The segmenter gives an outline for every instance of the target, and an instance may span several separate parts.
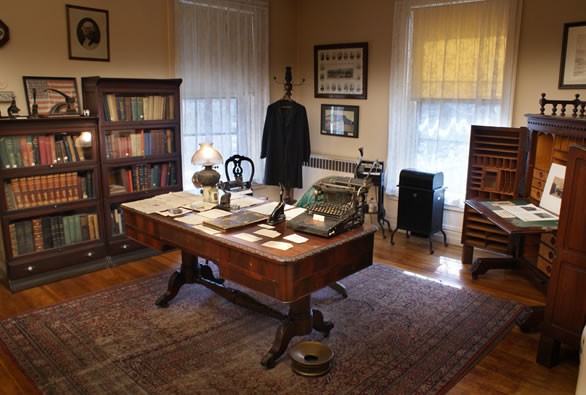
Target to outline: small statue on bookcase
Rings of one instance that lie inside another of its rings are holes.
[[[15,99],[15,96],[13,96],[12,99],[10,106],[7,108],[8,116],[11,118],[15,118],[16,116],[20,111],[21,110],[17,107]]]
[[[33,88],[32,90],[32,94],[33,102],[31,106],[31,111],[30,118],[37,118],[39,117],[38,110],[38,105],[36,102],[36,97],[37,93],[36,88]]]

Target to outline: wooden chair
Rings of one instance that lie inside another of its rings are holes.
[[[223,184],[226,191],[234,191],[232,192],[247,190],[252,188],[252,182],[255,172],[254,162],[249,158],[243,155],[235,154],[227,159],[225,162],[225,173],[227,181]],[[245,178],[245,174],[248,176]]]

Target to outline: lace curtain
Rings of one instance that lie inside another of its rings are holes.
[[[225,159],[236,153],[252,158],[256,167],[256,178],[264,173],[263,164],[260,159],[260,150],[265,111],[269,103],[268,70],[268,2],[264,0],[175,0],[175,36],[176,76],[182,79],[182,141],[183,183],[188,189],[193,173],[202,169],[191,164],[191,157],[201,143],[212,142]],[[217,168],[225,180],[223,165]]]
[[[395,5],[391,67],[390,88],[387,193],[396,195],[400,169],[411,168],[427,172],[443,172],[446,189],[446,204],[463,207],[466,184],[470,125],[510,126],[515,79],[516,59],[521,0],[398,0]]]

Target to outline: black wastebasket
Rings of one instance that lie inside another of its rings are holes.
[[[430,254],[434,252],[432,245],[431,236],[438,232],[442,232],[444,239],[444,244],[447,245],[447,238],[443,228],[443,213],[445,188],[443,185],[444,177],[442,172],[434,173],[429,173],[423,172],[413,169],[403,169],[400,173],[399,178],[398,219],[396,228],[391,235],[391,244],[394,244],[394,235],[400,229],[406,230],[407,238],[410,233],[429,238]]]

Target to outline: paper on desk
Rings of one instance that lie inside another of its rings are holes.
[[[200,215],[206,218],[212,219],[227,216],[233,214],[231,212],[218,209],[210,209],[212,210],[204,211],[200,212],[199,216]]]
[[[304,237],[297,234],[290,234],[292,235],[284,236],[286,237],[282,238],[295,243],[302,243],[308,241],[308,239]]]
[[[251,242],[255,242],[263,239],[260,237],[258,237],[248,233],[238,233],[233,236],[243,240]]]
[[[267,229],[261,229],[256,231],[253,233],[268,237],[272,238],[277,237],[281,235],[281,233],[273,230]]]
[[[206,225],[196,225],[195,224],[194,229],[197,229],[209,234],[214,235],[220,233],[220,230],[219,230],[205,226]]]
[[[299,207],[295,207],[291,209],[286,211],[285,212],[286,220],[290,220],[303,213],[306,211],[305,208]]]
[[[248,207],[254,205],[259,204],[265,201],[266,200],[255,198],[250,196],[240,195],[236,196],[236,198],[233,194],[231,197],[231,203],[239,205],[242,208]]]
[[[247,208],[247,210],[258,212],[262,214],[270,215],[278,204],[278,202],[268,202],[268,203],[261,205]],[[285,210],[288,210],[293,208],[296,206],[286,204],[285,206]]]
[[[258,226],[266,229],[274,229],[275,227],[275,226],[262,223],[260,224],[258,224]]]
[[[512,214],[505,210],[493,210],[494,213],[503,218],[515,218],[515,215]]]
[[[547,211],[532,204],[525,205],[505,206],[502,208],[515,216],[525,222],[544,221],[548,221],[557,220],[558,217]]]
[[[189,225],[200,225],[203,221],[205,218],[200,215],[191,213],[192,214],[176,218],[174,219],[177,221],[185,223]]]
[[[166,203],[168,202],[158,200],[153,198],[144,199],[135,201],[122,203],[122,206],[131,208],[144,213],[148,214],[167,210],[176,206]]]
[[[293,247],[293,244],[285,242],[273,241],[268,241],[262,244],[262,245],[267,247],[274,248],[281,250],[287,250]]]

